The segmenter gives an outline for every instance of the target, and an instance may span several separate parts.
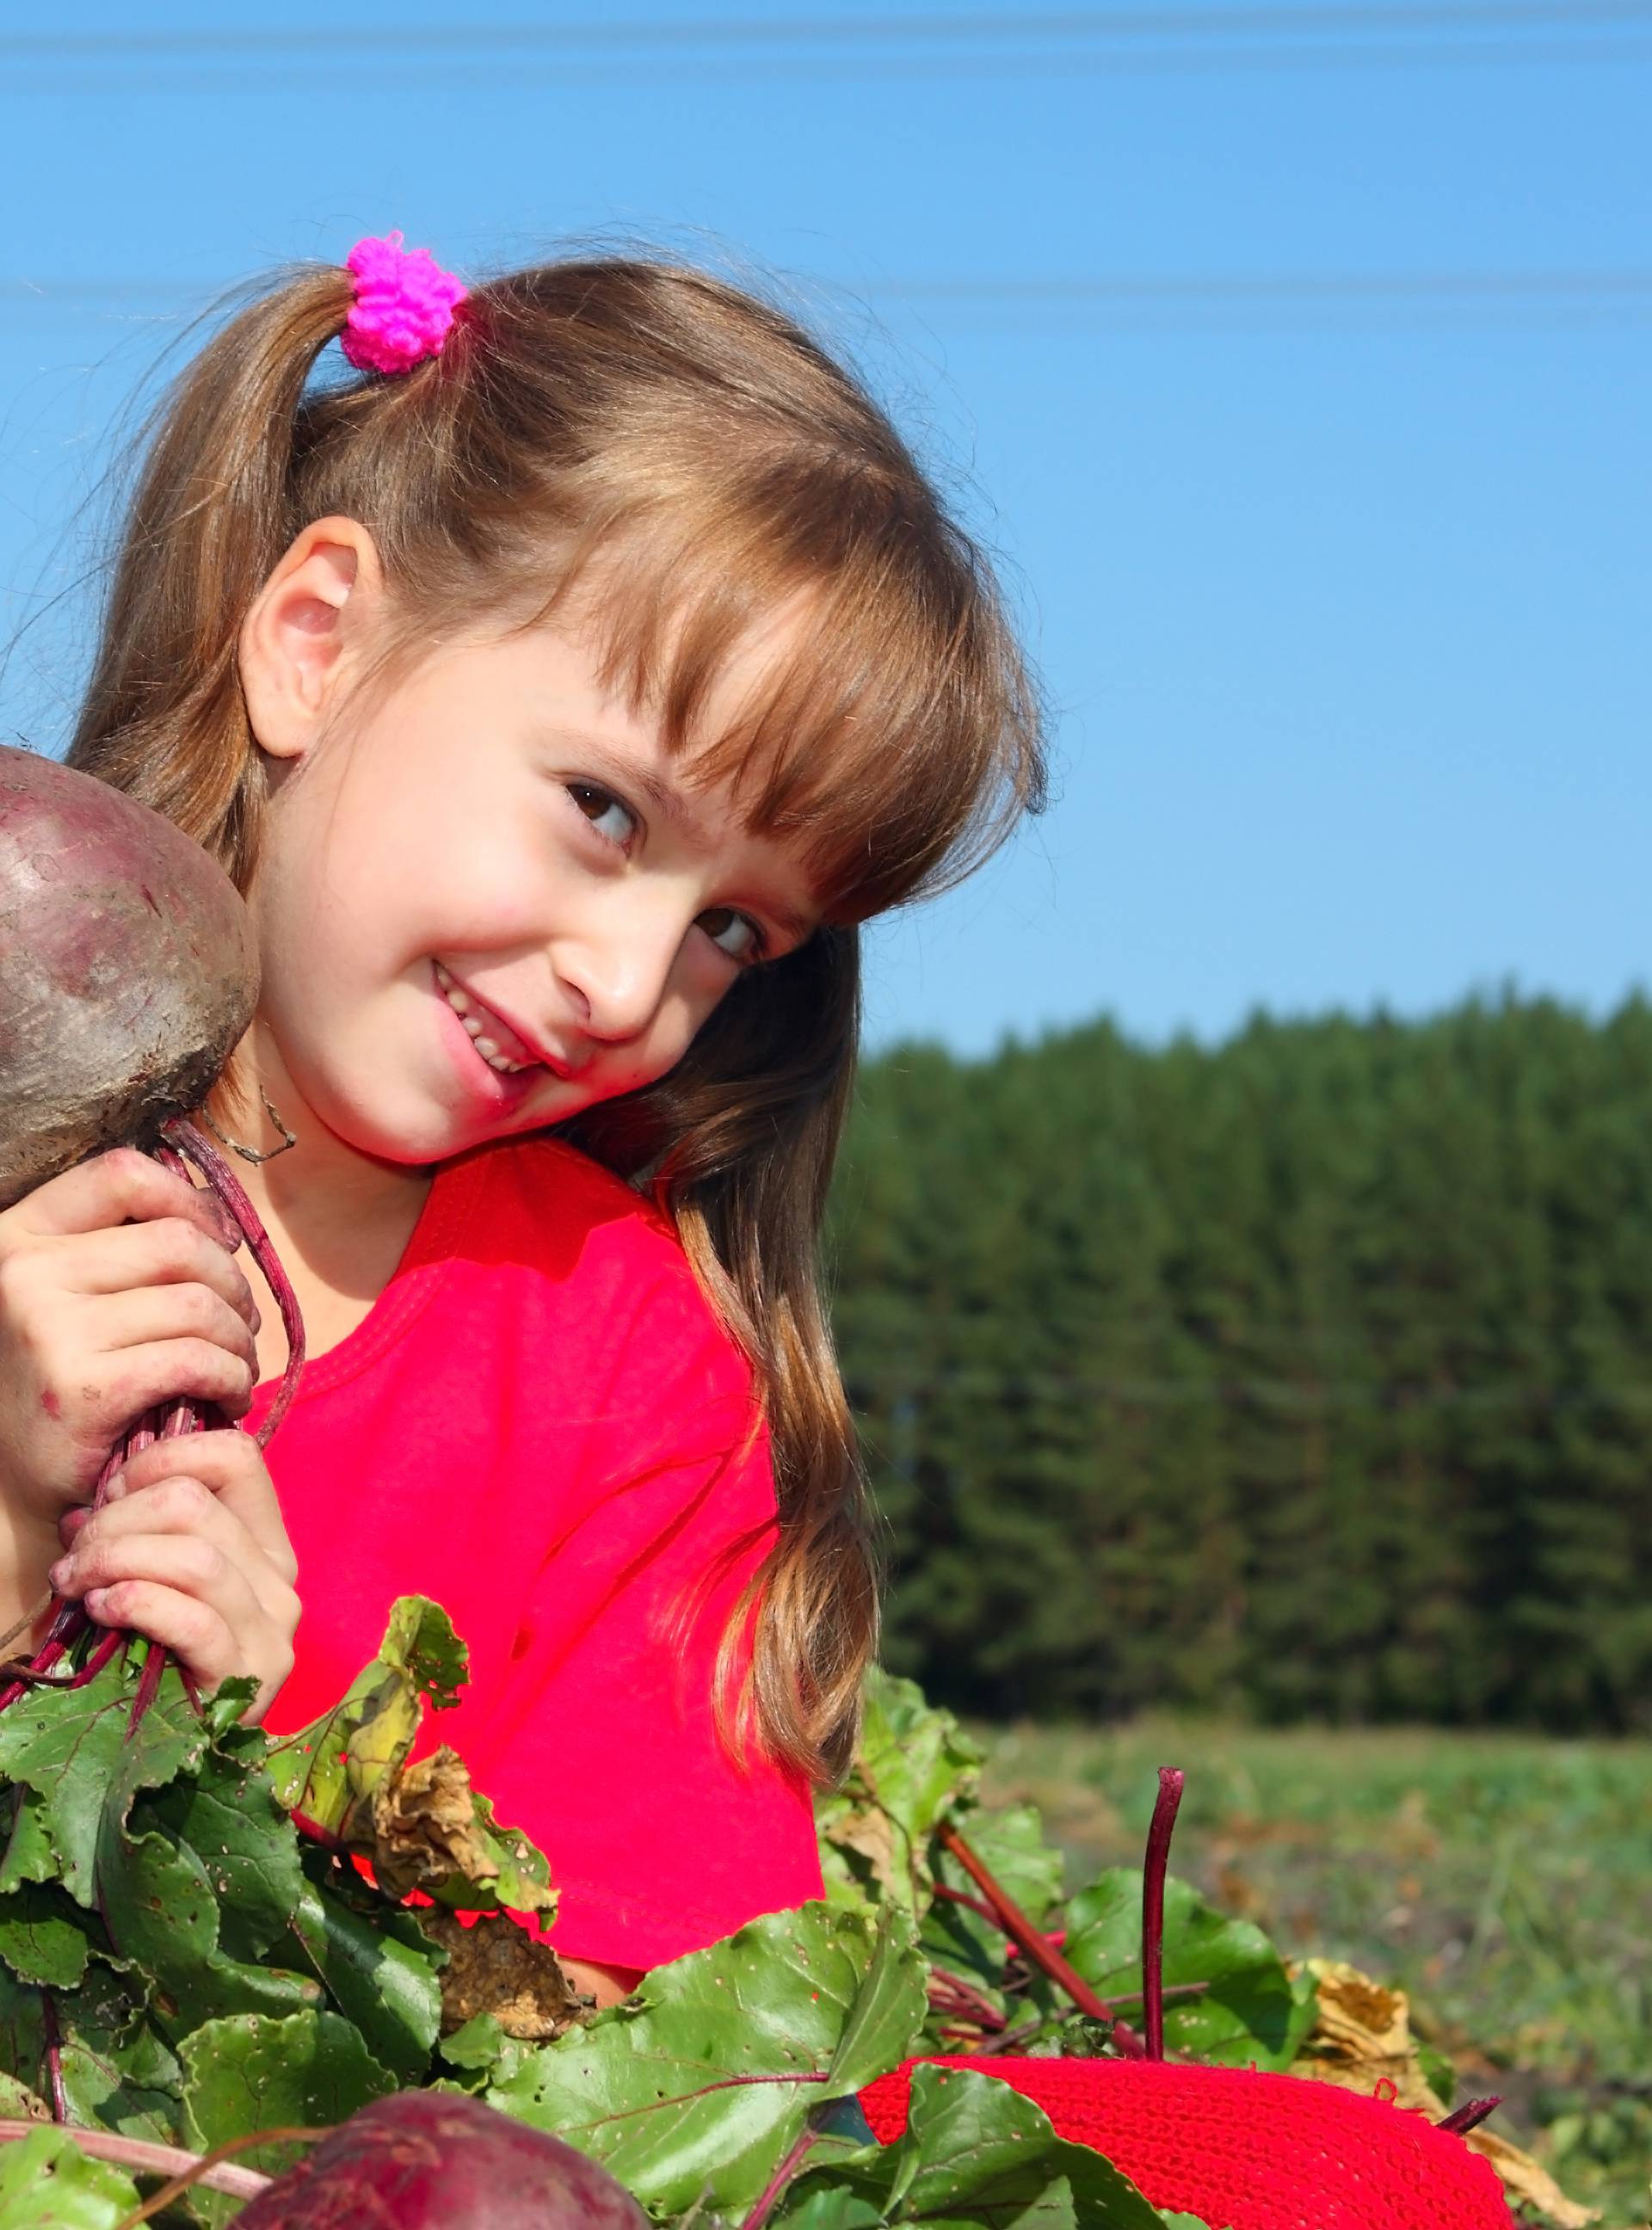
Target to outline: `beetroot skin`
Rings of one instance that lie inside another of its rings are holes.
[[[518,2123],[468,2096],[406,2091],[384,2098],[359,2111],[323,2140],[307,2157],[251,2201],[236,2218],[236,2230],[647,2230],[647,2218],[635,2200],[608,2172],[558,2139]]]
[[[122,1144],[153,1148],[165,1119],[198,1108],[250,1020],[258,992],[258,961],[251,918],[233,884],[208,853],[169,820],[101,781],[31,751],[0,745],[0,1208],[85,1157]]]

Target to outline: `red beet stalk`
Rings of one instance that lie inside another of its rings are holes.
[[[1112,2023],[1114,2043],[1128,2056],[1140,2057],[1141,2042],[1129,2025],[1117,2019],[1113,2009],[1075,1970],[1068,1960],[1028,1918],[954,1825],[945,1821],[939,1830],[939,1840],[971,1876],[1005,1935],[1019,1947],[1024,1957],[1066,1994],[1081,2010],[1092,2019]]]
[[[1164,1996],[1163,1966],[1164,1902],[1171,1841],[1184,1784],[1184,1773],[1178,1769],[1160,1768],[1158,1772],[1159,1789],[1149,1832],[1143,1880],[1142,1956],[1144,2014],[1147,2059],[1158,2062],[1164,2059]]]
[[[1502,2102],[1501,2094],[1464,2102],[1463,2105],[1444,2117],[1438,2125],[1441,2129],[1460,2135],[1465,2135],[1485,2121]]]

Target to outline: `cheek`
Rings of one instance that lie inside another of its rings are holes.
[[[738,978],[721,958],[701,941],[701,952],[694,961],[680,962],[679,975],[661,1015],[663,1030],[669,1049],[668,1067],[680,1060],[727,996]]]
[[[603,1065],[603,1097],[614,1097],[653,1084],[678,1065],[731,986],[728,970],[713,958],[712,965],[687,965],[680,961],[654,1024],[642,1042],[627,1049],[623,1068],[612,1055]]]

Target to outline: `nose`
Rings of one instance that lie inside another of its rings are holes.
[[[647,910],[635,905],[614,910],[612,917],[599,925],[590,925],[583,938],[565,943],[553,956],[557,975],[575,1010],[579,1028],[591,1039],[606,1043],[623,1043],[642,1037],[661,1009],[686,925],[668,909]]]

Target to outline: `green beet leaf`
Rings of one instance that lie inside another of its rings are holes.
[[[468,1653],[443,1610],[426,1598],[409,1595],[395,1602],[380,1651],[357,1677],[339,1703],[305,1729],[273,1744],[268,1760],[280,1801],[328,1832],[371,1849],[372,1796],[380,1782],[403,1763],[419,1728],[426,1702],[437,1711],[455,1705],[468,1673]]]
[[[29,1884],[0,1898],[0,1959],[22,1982],[71,1989],[81,1982],[91,1951],[83,1915],[65,1895],[48,1885]]]
[[[113,1953],[146,1974],[155,1984],[154,2008],[162,2025],[176,2038],[203,2019],[245,2011],[275,2016],[320,2001],[320,1988],[307,1976],[234,1956],[221,1943],[221,1898],[233,1893],[233,1880],[146,1807],[135,1806],[125,1756],[109,1779],[97,1856],[97,1879],[100,1911]],[[268,1820],[262,1825],[273,1878],[261,1885],[253,1935],[263,1935],[271,1915],[301,1886],[290,1825],[282,1821],[279,1835]],[[242,1881],[248,1872],[242,1851]],[[257,1832],[248,1821],[248,1840]],[[137,1757],[137,1743],[126,1756]]]
[[[1165,2050],[1221,2065],[1249,2065],[1281,2071],[1288,2067],[1314,2018],[1312,1988],[1294,1989],[1275,1949],[1253,1924],[1222,1915],[1203,1900],[1191,1885],[1172,1876],[1165,1887],[1163,1975],[1166,1987],[1202,1982],[1205,1989],[1197,1997],[1167,2000],[1165,2009]],[[1141,1877],[1133,1869],[1116,1867],[1072,1899],[1068,1909],[1066,1956],[1105,1999],[1140,1992]]]
[[[928,1840],[939,1821],[956,1807],[971,1799],[978,1786],[982,1754],[948,1711],[930,1707],[915,1684],[874,1669],[866,1678],[862,1731],[855,1765],[842,1791],[821,1804],[820,1819],[830,1896],[845,1905],[887,1895],[919,1911],[926,1905],[929,1892]]]
[[[441,2059],[470,2080],[461,2086],[478,2090],[489,2084],[502,2085],[511,2080],[537,2047],[507,2033],[493,2014],[484,2013],[474,2015],[451,2034],[441,2040],[438,2047]]]
[[[210,1728],[195,1715],[176,1669],[169,1667],[152,1707],[128,1739],[128,1721],[144,1651],[140,1647],[112,1660],[85,1688],[39,1687],[0,1715],[0,1780],[31,1789],[40,1801],[29,1836],[44,1834],[55,1854],[55,1872],[77,1903],[90,1908],[97,1902],[96,1859],[118,1772],[121,1813],[139,1790],[161,1788],[197,1763],[210,1738]]]
[[[43,2127],[17,2143],[0,2147],[0,2230],[114,2230],[139,2206],[140,2198],[134,2182],[123,2170],[86,2154],[62,2130]]]
[[[957,1827],[994,1876],[1036,1926],[1045,1926],[1063,1892],[1063,1862],[1061,1852],[1047,1842],[1041,1813],[1031,1804],[1016,1804],[992,1809],[972,1809],[958,1820]],[[937,1846],[934,1872],[951,1887],[978,1896],[975,1884],[955,1856]],[[997,1949],[1003,1945],[1003,1931],[963,1907],[953,1905],[951,1911],[963,1913]]]
[[[79,1989],[51,1994],[60,2042],[60,2062],[69,2117],[74,2122],[158,2142],[176,2142],[181,2074],[171,2052],[145,2018],[141,1991],[99,1960],[93,1960]],[[0,1969],[0,2064],[15,2081],[42,2098],[48,2094],[43,1994]]]
[[[786,2230],[877,2230],[887,2220],[878,2204],[846,2183],[828,2180],[811,2183],[802,2197],[773,2219],[784,2224]]]
[[[192,1773],[141,1802],[133,1818],[197,1853],[210,1879],[221,1914],[219,1941],[226,1954],[242,1963],[261,1958],[287,1929],[302,1890],[298,1844],[263,1763],[268,1742],[259,1731],[236,1725],[220,1733]]]
[[[15,1784],[0,1792],[0,1837],[3,1837],[3,1857],[0,1859],[0,1894],[9,1894],[26,1884],[52,1880],[60,1872],[60,1861],[46,1823],[43,1801],[34,1790]]]
[[[313,1975],[325,1986],[333,2003],[358,2028],[371,2053],[404,2084],[415,2085],[423,2078],[438,2032],[441,2008],[437,1969],[443,1956],[424,1934],[415,1917],[365,1892],[359,1900],[321,1853],[305,1857],[306,1880],[294,1914],[291,1932],[277,1950],[282,1963]]]
[[[392,2073],[372,2059],[354,2026],[337,2014],[306,2010],[273,2021],[253,2014],[210,2021],[196,2030],[181,2048],[184,2072],[183,2143],[202,2153],[229,2139],[280,2127],[333,2127],[363,2105],[398,2088]],[[280,2143],[248,2149],[236,2157],[244,2164],[276,2175],[298,2157],[298,2147]],[[231,2220],[240,2203],[197,2191],[190,2201],[202,2220],[213,2225]]]
[[[920,2066],[913,2070],[907,2131],[887,2149],[874,2145],[819,2168],[809,2164],[785,2197],[778,2220],[791,2230],[851,2230],[858,2222],[924,2225],[926,2230],[970,2230],[1012,2223],[1024,2230],[1159,2230],[1164,2220],[1131,2182],[1098,2152],[1060,2138],[1042,2110],[1003,2081],[972,2071]],[[851,2201],[871,2208],[870,2215],[851,2213]]]
[[[50,2119],[50,2109],[36,2092],[30,2090],[16,2078],[9,2074],[0,2073],[0,2117],[32,2122],[45,2122]]]
[[[649,1972],[635,1997],[531,2055],[513,2077],[489,2090],[492,2102],[597,2158],[652,2211],[674,2214],[701,2199],[713,2209],[747,2208],[817,2108],[855,2091],[908,2054],[924,2017],[926,1982],[909,1917],[890,1907],[879,1923],[817,1903],[757,1920],[723,1942]],[[823,2130],[822,2145],[855,2149]]]
[[[42,1844],[50,1846],[55,1878],[77,1905],[96,1911],[95,1943],[153,1980],[157,2010],[175,2032],[207,2014],[248,2008],[287,2011],[319,1993],[313,1984],[241,1961],[220,1944],[220,1897],[232,1899],[247,1950],[255,1955],[284,1924],[299,1882],[292,1834],[253,1766],[263,1737],[216,1728],[213,1712],[198,1717],[176,1669],[169,1666],[151,1708],[134,1728],[131,1710],[145,1652],[140,1647],[112,1661],[82,1690],[41,1687],[0,1717],[0,1770],[13,1781],[16,1808],[10,1856],[26,1837],[30,1849],[16,1872],[35,1874]],[[72,1986],[81,1972],[64,1930],[29,1929],[14,1901],[16,1925],[0,1953],[20,1979]],[[43,1889],[29,1908],[36,1918],[50,1905]],[[194,1834],[206,1842],[210,1860],[188,1839]]]

